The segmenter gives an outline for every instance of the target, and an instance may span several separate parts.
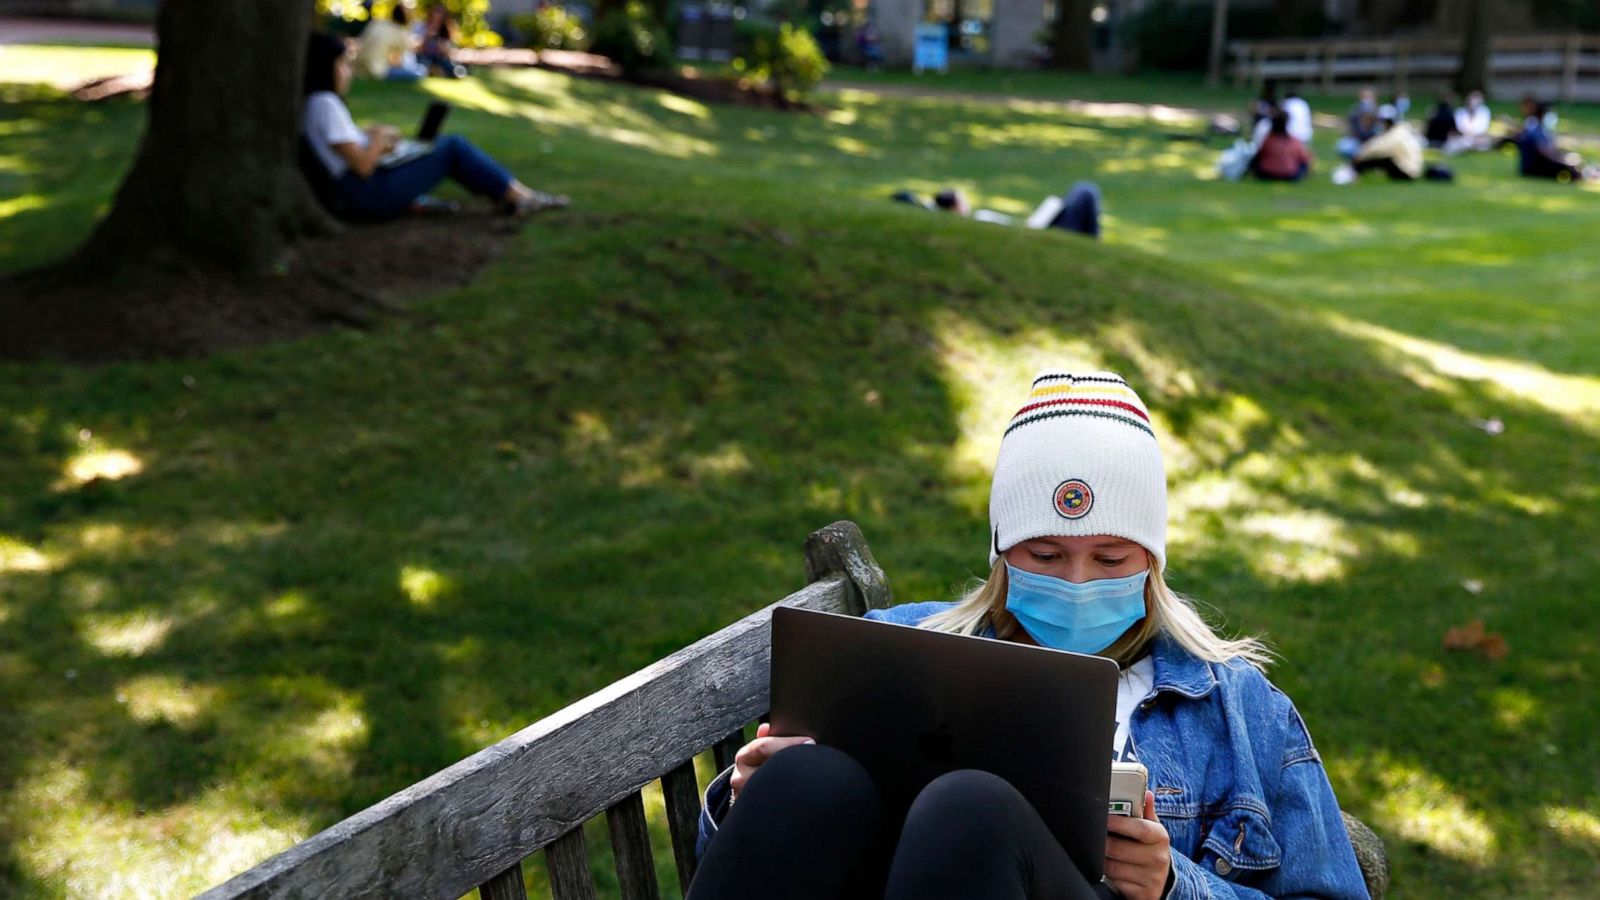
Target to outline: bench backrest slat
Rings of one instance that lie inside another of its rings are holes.
[[[545,849],[547,872],[554,900],[596,900],[597,894],[588,865],[587,846],[582,824],[548,845]]]
[[[521,862],[493,877],[488,881],[479,886],[480,900],[527,900],[523,877],[523,871]]]
[[[689,761],[674,768],[660,779],[681,893],[686,895],[697,863],[695,849],[697,844],[701,801],[693,762]]]
[[[607,810],[606,814],[613,851],[615,867],[623,900],[660,900],[643,801],[640,793],[635,792]]]
[[[736,753],[746,742],[742,728],[723,736],[713,747],[713,756],[719,773],[734,765]],[[765,715],[766,710],[762,709],[758,714]]]

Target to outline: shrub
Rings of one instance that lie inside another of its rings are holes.
[[[829,68],[829,64],[817,43],[810,33],[786,23],[776,27],[753,23],[741,23],[737,36],[738,54],[733,64],[735,69],[756,81],[767,84],[780,97],[792,101],[804,96],[824,78]]]
[[[613,9],[604,15],[596,25],[591,50],[610,59],[622,69],[624,75],[631,77],[665,68],[671,63],[672,45],[666,30],[648,5],[640,0],[630,0],[622,7]]]
[[[521,14],[512,17],[511,24],[522,36],[527,45],[536,49],[575,50],[586,50],[590,39],[582,19],[560,5],[548,5],[534,12]]]

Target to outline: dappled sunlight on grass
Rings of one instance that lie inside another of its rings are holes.
[[[1569,840],[1588,844],[1591,850],[1600,850],[1600,816],[1590,811],[1568,807],[1558,807],[1549,811],[1546,819],[1548,827]]]
[[[1468,352],[1442,343],[1404,334],[1372,324],[1355,321],[1330,313],[1328,319],[1332,327],[1359,338],[1372,341],[1426,366],[1427,370],[1419,370],[1414,366],[1403,366],[1420,386],[1432,390],[1446,389],[1438,377],[1488,381],[1512,396],[1566,417],[1575,425],[1595,433],[1600,427],[1600,378],[1557,374],[1532,363]],[[1485,418],[1499,411],[1486,409],[1482,412]]]
[[[1287,513],[1256,513],[1244,515],[1237,527],[1241,533],[1257,540],[1263,548],[1249,561],[1267,581],[1298,581],[1314,583],[1340,579],[1346,574],[1344,561],[1360,554],[1362,548],[1348,536],[1345,522],[1323,512],[1301,510]]]
[[[19,799],[37,811],[50,810],[50,815],[35,815],[28,818],[16,845],[18,862],[34,877],[72,896],[161,897],[177,895],[179,884],[215,884],[257,860],[286,848],[310,834],[308,820],[267,808],[231,788],[219,786],[182,805],[162,810],[142,810],[99,796],[88,773],[67,758],[44,762],[23,777],[16,789]]]
[[[871,157],[877,157],[883,154],[866,143],[855,138],[847,136],[835,136],[828,139],[829,145],[840,152],[854,156]]]
[[[679,159],[718,155],[720,149],[708,140],[673,131],[660,120],[646,115],[636,107],[615,103],[594,103],[573,96],[568,86],[570,79],[544,72],[529,70],[510,73],[492,73],[479,78],[451,80],[429,79],[426,84],[427,92],[462,107],[498,116],[513,117],[553,129],[579,128],[593,137]],[[661,91],[661,108],[682,116],[691,103]],[[538,101],[513,99],[505,94],[507,86]],[[703,121],[704,117],[690,115],[691,121]]]
[[[412,606],[424,609],[433,608],[441,597],[454,589],[454,583],[448,578],[435,570],[425,567],[413,565],[406,565],[401,568],[399,579],[400,590]]]
[[[1047,147],[1057,149],[1070,149],[1077,145],[1096,145],[1104,140],[1103,134],[1094,128],[1048,120],[1020,122],[967,122],[953,127],[950,132],[966,139],[967,146],[973,149],[1019,146]]]
[[[82,450],[69,459],[65,467],[64,476],[71,484],[80,485],[99,479],[114,481],[137,474],[144,469],[143,461],[127,450],[107,448]]]
[[[1515,688],[1501,688],[1491,693],[1488,698],[1493,709],[1494,721],[1502,730],[1513,733],[1521,733],[1533,728],[1543,731],[1551,725],[1543,711],[1543,704],[1529,692]]]
[[[341,697],[335,704],[317,713],[313,719],[292,730],[298,761],[312,775],[322,778],[347,777],[353,773],[358,752],[369,736],[369,727],[362,714],[360,704],[352,697]]]
[[[46,197],[36,194],[26,194],[21,196],[0,200],[0,220],[21,212],[43,208],[49,203]]]
[[[120,685],[116,690],[116,701],[125,707],[129,716],[136,722],[148,725],[164,722],[182,728],[193,728],[216,700],[217,690],[210,687],[186,684],[170,676],[148,675],[134,678]]]
[[[80,625],[86,641],[106,656],[141,656],[160,646],[174,627],[175,617],[146,611],[137,611],[128,613],[99,613],[85,615]]]
[[[703,103],[673,94],[663,92],[657,96],[656,101],[662,108],[703,121],[712,119],[712,114],[709,108]]]
[[[1333,760],[1329,767],[1341,779],[1370,778],[1376,783],[1380,792],[1370,814],[1377,826],[1463,864],[1475,867],[1495,865],[1500,841],[1483,814],[1439,777],[1424,768],[1381,754],[1365,761]],[[1350,770],[1360,770],[1359,776]]]
[[[1049,366],[1096,370],[1105,366],[1089,335],[1076,339],[1062,337],[1047,329],[1029,329],[1002,337],[955,313],[935,314],[931,328],[946,382],[950,385],[959,437],[947,454],[950,475],[969,485],[974,498],[980,485],[985,496],[1005,424],[1015,413],[1023,395],[1017,386],[1028,384],[1037,372]]]
[[[1159,171],[1182,172],[1189,174],[1194,164],[1193,158],[1182,153],[1170,152],[1149,152],[1142,154],[1134,153],[1122,158],[1106,159],[1099,164],[1098,171],[1105,175],[1143,174]]]
[[[0,534],[0,575],[9,572],[45,572],[55,567],[57,562],[52,556],[15,538]]]

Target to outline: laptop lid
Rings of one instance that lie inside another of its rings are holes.
[[[903,812],[923,787],[940,775],[964,768],[982,769],[1006,779],[1028,799],[1081,872],[1094,883],[1102,879],[1118,669],[1115,663],[1103,658],[781,606],[772,615],[771,724],[774,735],[805,735],[850,754],[868,771],[889,804]]]
[[[418,128],[417,139],[423,142],[431,142],[437,137],[443,123],[451,108],[449,104],[438,101],[430,103]]]

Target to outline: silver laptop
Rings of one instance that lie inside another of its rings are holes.
[[[432,152],[435,140],[450,109],[449,104],[437,101],[429,104],[419,125],[416,139],[400,139],[393,148],[378,158],[377,164],[378,168],[387,168],[406,163]]]
[[[1102,879],[1110,776],[1107,761],[1114,735],[1117,665],[1108,659],[976,637],[949,634],[835,614],[779,606],[772,615],[771,724],[774,735],[805,735],[850,754],[869,772],[890,806],[902,814],[918,792],[938,775],[961,769],[980,769],[1005,778],[1028,799],[1078,868],[1093,883]]]

